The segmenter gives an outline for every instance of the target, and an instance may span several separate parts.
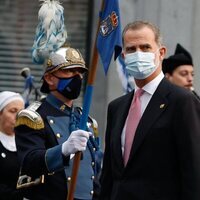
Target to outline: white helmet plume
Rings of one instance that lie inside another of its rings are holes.
[[[39,22],[37,27],[36,30],[36,34],[32,50],[32,55],[33,61],[39,64],[42,64],[49,55],[51,52],[55,52],[57,50],[66,42],[67,36],[67,32],[64,23],[64,8],[63,8],[58,0],[39,0],[43,2],[40,9],[38,13],[38,18]]]

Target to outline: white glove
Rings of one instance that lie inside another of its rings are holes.
[[[66,156],[70,156],[68,155],[73,154],[79,151],[83,151],[86,150],[87,144],[87,142],[89,138],[92,134],[93,133],[82,130],[78,129],[80,130],[73,131],[70,135],[68,139],[62,144],[62,154]]]

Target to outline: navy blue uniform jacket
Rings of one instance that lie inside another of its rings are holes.
[[[44,174],[44,183],[42,184],[31,186],[26,196],[28,199],[35,200],[57,200],[55,199],[66,200],[67,196],[67,184],[71,174],[69,169],[71,168],[72,164],[68,157],[63,156],[61,150],[63,142],[68,138],[70,133],[78,127],[80,118],[80,113],[77,108],[69,108],[57,100],[52,96],[48,96],[46,100],[37,108],[36,104],[31,105],[28,109],[22,111],[23,115],[19,113],[17,124],[15,129],[16,135],[16,141],[21,168],[21,175],[29,175],[33,180]],[[77,182],[76,195],[86,199],[92,199],[95,168],[95,163],[94,156],[98,148],[88,141],[88,148],[83,153],[83,158],[80,163],[80,168],[78,178],[81,177]],[[31,113],[31,107],[32,105],[33,111],[36,107],[36,112]],[[78,187],[81,183],[84,187],[84,191],[82,187]],[[90,137],[90,142],[94,140]],[[27,119],[30,111],[29,120]],[[36,116],[38,112],[40,117]],[[38,120],[33,119],[38,117]],[[39,122],[43,122],[43,124]]]
[[[34,179],[44,174],[45,176],[44,184],[40,184],[36,186],[32,186],[29,192],[26,197],[32,199],[44,200],[48,199],[52,200],[57,199],[66,199],[67,191],[67,183],[64,170],[63,169],[59,170],[55,173],[50,173],[50,171],[47,167],[45,160],[46,150],[59,144],[55,135],[50,127],[46,116],[65,116],[64,112],[62,112],[56,109],[47,102],[45,101],[39,108],[37,111],[43,119],[45,128],[39,130],[35,130],[26,126],[22,125],[15,128],[16,136],[16,142],[18,151],[18,155],[21,165],[21,175],[26,174]],[[69,161],[69,156],[68,158],[63,156],[63,164],[67,165]]]

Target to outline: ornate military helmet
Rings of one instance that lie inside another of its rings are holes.
[[[65,69],[80,68],[82,71],[83,72],[87,71],[87,69],[85,65],[85,62],[80,52],[76,49],[69,47],[62,47],[55,52],[51,53],[48,59],[47,58],[45,73],[52,73],[60,69]]]
[[[88,70],[85,65],[85,62],[80,52],[76,49],[69,47],[61,47],[61,48],[56,51],[57,52],[52,52],[47,60],[45,65],[46,69],[45,68],[45,73],[52,73],[58,70],[71,69],[76,68],[80,68],[80,69],[82,72],[83,73],[87,71]],[[49,87],[47,83],[43,77],[43,83],[40,90],[44,93],[49,93]]]

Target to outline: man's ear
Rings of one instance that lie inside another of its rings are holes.
[[[165,76],[169,81],[171,76],[169,73],[165,73]]]
[[[46,73],[44,76],[44,80],[49,84],[47,85],[53,85],[54,83],[53,78],[54,78],[50,73]]]
[[[165,58],[167,51],[166,47],[164,46],[163,45],[160,49],[160,53],[161,59],[162,60]]]

